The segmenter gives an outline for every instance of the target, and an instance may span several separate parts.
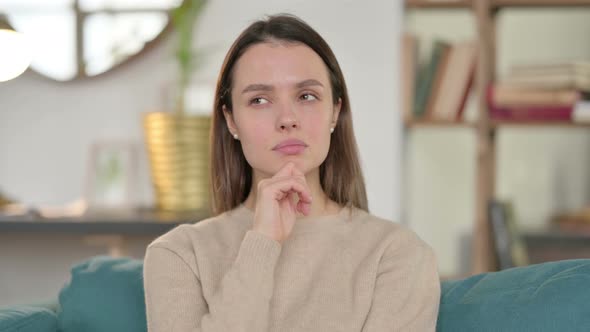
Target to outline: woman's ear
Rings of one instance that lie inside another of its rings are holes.
[[[233,116],[233,112],[229,111],[225,105],[223,105],[222,108],[223,113],[226,121],[226,123],[231,135],[237,134],[237,128],[234,121]]]
[[[332,120],[332,127],[335,127],[337,123],[338,119],[342,104],[342,102],[341,98],[339,98],[337,103],[334,106]]]

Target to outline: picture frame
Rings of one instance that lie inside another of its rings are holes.
[[[90,148],[88,162],[85,191],[85,200],[90,211],[123,210],[132,210],[135,206],[135,200],[137,185],[138,161],[138,148],[136,143],[128,141],[100,141],[92,144]]]

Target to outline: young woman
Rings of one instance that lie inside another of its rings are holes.
[[[150,332],[191,331],[371,331],[434,331],[438,312],[440,287],[435,256],[430,248],[411,231],[395,223],[375,217],[368,212],[366,193],[354,136],[349,99],[342,72],[332,51],[320,35],[304,22],[290,15],[276,15],[250,25],[232,45],[223,64],[216,90],[211,141],[211,193],[214,217],[191,225],[181,225],[149,244],[145,258],[144,275],[148,328]]]

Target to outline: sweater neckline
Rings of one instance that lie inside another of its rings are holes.
[[[334,214],[315,217],[301,217],[297,219],[292,229],[291,234],[326,228],[332,227],[339,224],[344,224],[350,217],[350,208],[347,206],[343,206],[338,212]],[[254,219],[254,211],[251,210],[242,203],[238,207],[237,212],[246,217],[248,221],[252,224]]]

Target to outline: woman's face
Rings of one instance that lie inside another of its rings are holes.
[[[328,71],[322,59],[309,47],[300,43],[269,42],[254,45],[247,49],[236,63],[232,77],[233,87],[231,93],[233,113],[224,112],[231,134],[238,133],[246,159],[253,169],[265,176],[273,176],[287,161],[292,161],[304,173],[319,167],[326,157],[330,146],[330,128],[335,127],[340,109],[341,101],[334,105]]]

